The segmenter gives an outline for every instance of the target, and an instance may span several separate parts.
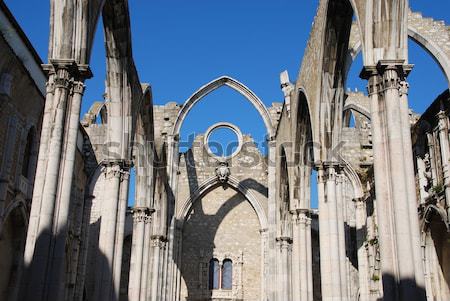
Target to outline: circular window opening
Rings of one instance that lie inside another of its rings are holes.
[[[229,159],[234,156],[240,151],[242,139],[242,135],[239,129],[235,126],[231,124],[227,123],[218,123],[209,128],[205,136],[205,145],[208,152],[211,156],[218,157],[222,159]]]

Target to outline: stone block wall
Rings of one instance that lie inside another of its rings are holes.
[[[183,247],[181,271],[183,282],[181,300],[208,300],[217,295],[232,296],[237,299],[252,301],[260,300],[261,280],[261,252],[260,225],[255,212],[243,195],[229,187],[223,186],[218,186],[195,203],[185,223],[183,234]],[[226,259],[231,259],[233,263],[233,287],[230,293],[222,289],[210,291],[208,285],[209,263],[212,258],[217,258],[221,264]]]
[[[34,180],[44,102],[44,97],[34,81],[13,49],[4,38],[3,34],[0,34],[0,158],[0,268],[2,272],[0,278],[0,300],[9,300],[17,295],[19,287],[19,279],[22,267],[22,260],[26,238],[26,234]],[[13,29],[9,28],[9,34],[13,35]]]

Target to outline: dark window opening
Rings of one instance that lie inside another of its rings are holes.
[[[219,261],[216,259],[211,259],[209,265],[209,289],[211,290],[215,289],[219,289],[219,278],[220,270]]]

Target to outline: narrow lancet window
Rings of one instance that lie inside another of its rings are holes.
[[[219,285],[220,270],[219,261],[216,259],[211,259],[209,265],[209,289],[211,290],[220,288]]]
[[[228,290],[232,289],[233,268],[233,265],[231,260],[230,259],[226,259],[223,261],[222,274],[222,289],[228,289]]]

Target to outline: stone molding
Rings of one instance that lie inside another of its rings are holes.
[[[220,162],[224,162],[230,160],[234,157],[241,151],[243,144],[243,136],[239,128],[235,125],[231,123],[227,122],[219,122],[214,124],[208,128],[204,135],[204,142],[203,144],[209,156],[215,158]],[[211,135],[214,130],[218,129],[221,128],[225,128],[229,129],[235,133],[238,139],[238,145],[235,151],[231,154],[227,156],[218,157],[218,156],[213,153],[209,147],[209,140]]]

